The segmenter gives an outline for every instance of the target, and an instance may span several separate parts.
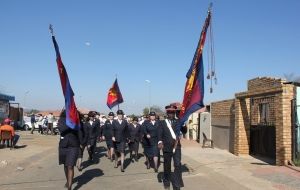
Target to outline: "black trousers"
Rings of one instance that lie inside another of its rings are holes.
[[[164,185],[166,186],[170,186],[170,182],[172,181],[173,186],[177,188],[184,187],[183,178],[182,180],[181,162],[181,149],[179,148],[177,148],[174,154],[171,152],[163,152],[164,162]],[[171,163],[173,157],[174,167],[174,173],[173,178],[171,181]]]

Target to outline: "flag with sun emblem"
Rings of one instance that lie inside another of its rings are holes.
[[[176,128],[176,132],[178,136],[180,134],[180,130],[183,125],[190,115],[194,112],[204,107],[203,99],[204,97],[204,76],[203,61],[202,54],[206,36],[207,30],[210,24],[211,15],[208,11],[208,15],[205,21],[205,23],[203,27],[196,51],[194,55],[192,63],[186,75],[187,80],[186,83],[184,92],[184,96],[181,110],[179,116],[180,121]]]
[[[114,83],[113,84],[113,85],[109,90],[107,98],[107,106],[111,109],[115,106],[123,102],[123,98],[121,92],[119,88],[117,78]]]

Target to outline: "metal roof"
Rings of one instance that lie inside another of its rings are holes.
[[[13,101],[15,101],[15,97],[13,96],[8,95],[0,93],[0,100]]]

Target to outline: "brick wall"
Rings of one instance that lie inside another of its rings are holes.
[[[285,80],[278,78],[280,79],[268,77],[258,77],[253,79],[252,79],[248,81],[248,91],[262,90],[270,88],[279,87],[280,87],[283,82],[285,82]]]
[[[291,118],[291,101],[295,96],[295,86],[291,84],[284,84],[286,80],[268,77],[260,77],[248,81],[248,91],[236,93],[235,95],[235,99],[221,101],[211,103],[211,109],[212,127],[234,126],[233,135],[230,137],[234,143],[233,149],[233,153],[237,155],[249,154],[250,136],[250,125],[258,125],[260,122],[260,117],[259,104],[269,104],[268,121],[275,127],[276,137],[276,165],[281,165],[286,164],[287,161],[292,159],[292,138],[291,127],[292,123]],[[212,132],[212,136],[214,136],[213,131]]]
[[[235,113],[234,106],[234,99],[230,99],[228,100],[220,101],[211,103],[211,123],[212,125],[225,126],[231,126],[233,121],[233,125],[234,123],[234,111]]]
[[[250,119],[251,125],[257,125],[259,124],[261,119],[260,116],[260,105],[263,104],[268,104],[269,106],[269,112],[267,120],[269,126],[270,125],[275,125],[276,119],[276,106],[274,98],[275,100],[275,95],[271,95],[273,96],[267,96],[255,97],[250,99],[251,107],[251,121]]]
[[[228,100],[227,100],[216,102],[211,103],[211,119],[212,133],[211,131],[212,140],[214,140],[214,146],[219,148],[221,149],[225,149],[233,153],[234,151],[234,137],[235,113],[235,109],[234,105],[235,101],[234,99],[230,99]]]

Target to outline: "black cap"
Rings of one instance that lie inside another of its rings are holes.
[[[124,112],[122,110],[118,110],[117,113],[117,115],[124,115]]]
[[[149,113],[149,116],[156,116],[156,113],[153,111]]]
[[[88,114],[89,117],[94,117],[95,116],[95,112],[94,111],[90,111]]]
[[[109,112],[108,116],[114,116],[114,113],[113,112]]]
[[[137,117],[133,117],[133,121],[137,121],[138,123],[138,118]]]
[[[167,105],[169,106],[165,106],[166,111],[169,112],[175,112],[177,109],[178,108],[174,105]]]

